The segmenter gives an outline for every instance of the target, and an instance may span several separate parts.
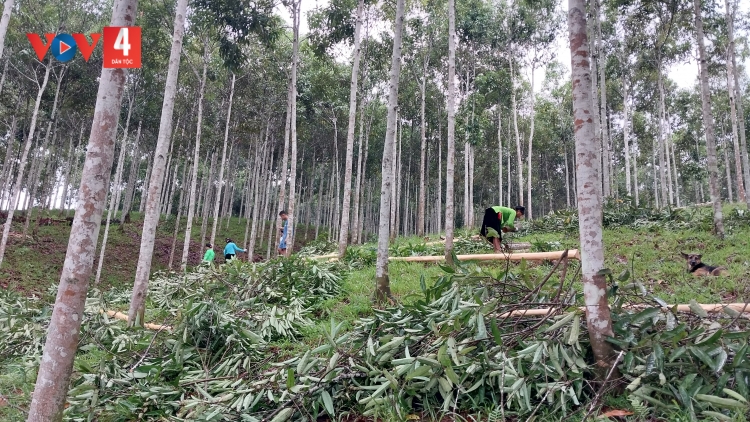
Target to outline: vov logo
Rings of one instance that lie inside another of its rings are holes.
[[[85,61],[88,61],[94,49],[103,35],[103,68],[141,68],[141,31],[140,27],[130,26],[132,27],[103,27],[103,34],[97,33],[90,33],[91,43],[84,34],[80,33],[69,34],[65,33],[45,33],[46,45],[39,34],[31,33],[26,34],[39,60],[43,61],[48,51],[52,54],[55,59],[61,62],[67,62],[73,59],[79,49]]]

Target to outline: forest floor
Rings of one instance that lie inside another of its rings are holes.
[[[719,240],[706,228],[705,215],[701,224],[674,226],[649,223],[640,227],[632,225],[612,225],[603,231],[606,265],[614,277],[628,270],[630,282],[641,282],[649,293],[669,303],[725,303],[750,301],[750,225],[743,219],[741,223],[728,225],[725,239]],[[12,236],[0,274],[0,288],[15,290],[27,296],[35,296],[48,303],[55,299],[50,293],[58,281],[65,254],[70,227],[65,224],[40,227],[34,240]],[[354,326],[357,319],[373,315],[374,265],[351,269],[342,282],[341,294],[317,307],[312,325],[302,330],[303,338],[296,341],[278,340],[274,346],[279,361],[321,344],[332,320],[344,322],[344,329]],[[137,263],[142,222],[136,214],[131,224],[111,227],[109,240],[100,289],[127,287],[131,283]],[[0,420],[23,420],[23,409],[27,410],[34,381],[28,373],[9,370],[14,366],[0,361]],[[389,266],[391,288],[396,299],[404,304],[419,298],[422,277],[429,284],[445,273],[441,265],[403,262],[391,262]],[[537,229],[508,236],[509,241],[530,242],[536,250],[558,250],[578,248],[578,234],[574,231]],[[727,267],[729,275],[720,277],[697,278],[687,273],[685,261],[679,252],[702,254],[704,262],[710,265]],[[159,225],[152,271],[161,270],[167,267],[174,228],[174,219]],[[551,271],[552,262],[510,263],[517,277],[535,280]],[[217,234],[217,262],[223,261],[220,251],[225,236],[240,240],[244,237],[245,221],[232,218],[227,230],[224,223]],[[421,256],[425,254],[424,238],[400,237],[391,248],[420,251]],[[200,228],[199,222],[193,230],[190,263],[197,263],[204,251],[199,244]],[[506,264],[485,262],[478,264],[488,271],[503,272]],[[605,406],[619,408],[627,405],[615,396],[605,397]],[[725,206],[725,215],[738,212],[742,207]],[[574,279],[579,266],[573,263],[568,277]],[[175,259],[179,260],[182,242],[179,237]],[[159,315],[147,314],[147,320],[159,319]],[[459,230],[459,235],[466,237],[474,233]],[[374,249],[375,245],[365,245],[364,249]],[[258,251],[265,254],[266,245]],[[580,283],[575,286],[580,293]]]
[[[25,240],[22,236],[23,220],[15,217],[3,264],[0,268],[0,288],[14,290],[52,300],[47,294],[48,287],[58,284],[65,257],[70,228],[63,215],[53,212],[51,216],[53,224],[39,226],[33,234],[31,228]],[[110,225],[100,284],[104,288],[129,286],[133,282],[138,260],[143,223],[142,214],[131,212],[131,223]],[[152,266],[152,271],[167,270],[174,236],[175,217],[161,221],[157,228]],[[227,237],[233,239],[240,247],[245,235],[246,220],[232,217],[227,227],[227,220],[223,218],[217,233],[214,247],[217,263],[224,263],[223,248]],[[201,220],[196,218],[191,234],[191,245],[188,259],[189,265],[198,265],[206,249],[201,243]],[[184,243],[185,221],[183,217],[175,246],[173,268],[179,267]],[[303,226],[302,237],[295,240],[295,250],[304,245],[315,232]],[[255,261],[265,257],[268,242],[264,238],[255,253]],[[92,284],[94,279],[99,258],[97,253]],[[211,223],[209,219],[206,236],[210,236]],[[100,242],[104,232],[104,224],[101,225]],[[247,259],[243,253],[240,258]],[[97,251],[102,247],[99,243]],[[31,224],[36,223],[36,217]]]

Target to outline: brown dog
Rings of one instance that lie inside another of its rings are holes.
[[[718,267],[710,266],[705,264],[701,262],[702,254],[690,254],[680,253],[686,259],[688,268],[688,272],[696,276],[717,276],[726,275],[727,273],[726,269],[722,267]]]

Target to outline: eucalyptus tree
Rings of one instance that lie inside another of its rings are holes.
[[[14,0],[5,0],[4,5],[2,16],[0,19],[0,57],[1,59],[4,50],[5,38],[9,24],[12,12],[14,5]]]
[[[390,283],[388,271],[388,261],[390,226],[389,228],[393,184],[392,171],[394,163],[394,146],[396,139],[396,132],[398,109],[398,97],[401,67],[401,54],[404,20],[404,0],[397,0],[394,20],[393,41],[389,81],[387,119],[381,173],[381,184],[376,272],[375,302],[384,302],[391,299]]]
[[[737,184],[740,191],[740,200],[745,202],[750,208],[750,195],[745,191],[750,190],[750,163],[748,159],[745,124],[739,124],[744,121],[744,111],[738,67],[736,61],[736,49],[734,33],[734,22],[738,5],[735,1],[725,0],[725,8],[727,27],[727,84],[731,110],[732,129],[735,154],[735,166],[737,177]]]
[[[448,67],[447,84],[448,88],[447,93],[447,147],[446,170],[446,200],[445,223],[445,257],[447,262],[452,265],[453,263],[453,239],[455,219],[454,206],[454,183],[455,149],[455,113],[456,89],[455,85],[456,43],[456,19],[455,0],[448,0],[448,17],[449,22],[448,33]]]
[[[716,143],[715,139],[713,114],[711,108],[711,93],[709,85],[709,81],[707,57],[704,38],[704,31],[701,4],[701,0],[694,0],[695,35],[698,46],[699,58],[700,84],[702,103],[703,126],[705,130],[710,197],[713,205],[713,211],[714,231],[717,237],[723,240],[724,234],[723,217],[721,199],[718,183],[718,169],[716,153]]]
[[[582,276],[587,325],[594,357],[597,376],[601,379],[607,377],[607,371],[613,368],[614,350],[607,338],[613,336],[611,316],[607,298],[607,289],[605,276],[599,272],[604,266],[604,245],[602,239],[602,186],[600,180],[601,160],[591,112],[592,107],[596,107],[596,95],[592,92],[591,73],[589,62],[589,43],[587,39],[587,26],[584,0],[569,0],[568,22],[569,26],[572,76],[572,91],[577,163],[577,189],[581,250]]]
[[[86,159],[82,173],[79,200],[73,222],[57,295],[50,322],[28,417],[28,422],[61,421],[80,334],[81,321],[91,275],[108,183],[100,175],[110,174],[114,156],[114,142],[120,114],[121,101],[127,74],[127,69],[103,68],[101,74],[96,105]],[[136,22],[137,0],[115,0],[110,26],[133,26]]]
[[[160,199],[167,159],[166,155],[172,133],[172,122],[180,63],[187,6],[187,0],[177,0],[175,11],[174,28],[166,81],[156,148],[153,156],[154,162],[148,186],[148,198],[141,237],[139,257],[128,316],[128,326],[142,325],[147,291],[157,226],[160,216]]]

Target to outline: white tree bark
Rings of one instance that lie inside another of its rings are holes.
[[[455,119],[456,107],[455,103],[456,99],[455,72],[456,37],[455,20],[455,0],[448,0],[449,29],[448,36],[448,45],[449,49],[448,62],[447,124],[447,150],[446,165],[445,234],[445,257],[448,264],[452,265],[454,226],[454,204],[455,140]],[[514,104],[514,113],[515,111],[515,101]]]
[[[16,179],[13,189],[13,193],[11,197],[7,219],[4,226],[2,238],[0,242],[0,267],[2,264],[12,223],[14,213],[18,203],[20,195],[23,180],[24,172],[34,136],[41,102],[44,91],[49,80],[49,75],[52,67],[51,58],[46,67],[45,73],[42,83],[39,87],[26,141],[24,147],[18,168]]]
[[[528,166],[527,193],[527,199],[525,216],[528,220],[532,220],[532,210],[533,206],[532,199],[532,155],[533,139],[535,127],[535,95],[534,91],[535,83],[534,75],[536,66],[532,64],[531,81],[531,89],[530,94],[531,98],[530,123],[530,130],[528,146],[527,164]],[[522,171],[520,167],[518,171]]]
[[[664,118],[665,114],[665,94],[663,84],[662,65],[659,59],[657,74],[657,83],[659,92],[658,129],[658,134],[657,138],[658,142],[659,172],[659,179],[661,190],[661,205],[666,206],[673,203],[673,193],[671,183],[668,183],[668,179],[671,179],[668,165],[665,159],[665,142],[666,135]]]
[[[607,300],[605,276],[597,274],[604,266],[604,245],[602,239],[602,188],[600,172],[601,160],[599,152],[601,145],[596,136],[594,122],[597,96],[592,86],[591,77],[593,71],[589,69],[589,60],[586,24],[585,0],[569,0],[569,12],[568,17],[570,40],[572,79],[573,112],[576,146],[578,181],[577,188],[580,235],[583,290],[586,307],[586,318],[592,349],[596,363],[597,374],[602,380],[612,366],[614,355],[612,346],[607,340],[607,336],[613,336],[611,317]]]
[[[290,79],[288,87],[286,117],[283,154],[281,166],[279,169],[279,177],[278,181],[279,185],[278,204],[277,208],[274,212],[277,230],[271,231],[276,233],[275,237],[277,246],[278,246],[282,233],[281,234],[282,221],[278,213],[285,209],[286,201],[286,187],[288,176],[288,163],[289,155],[290,133],[292,106],[292,102],[296,100],[294,96],[296,90],[292,83],[292,79],[290,74]]]
[[[293,33],[294,37],[293,42],[293,51],[291,75],[292,94],[290,98],[291,102],[290,133],[291,152],[289,201],[288,214],[288,227],[286,256],[290,256],[294,248],[294,240],[296,236],[295,232],[294,215],[296,204],[296,179],[297,157],[297,130],[296,121],[297,79],[297,71],[299,59],[299,40],[300,8],[301,0],[295,0],[293,4],[293,12],[294,24]]]
[[[216,189],[213,213],[212,229],[209,242],[213,245],[215,242],[216,233],[219,222],[219,213],[221,204],[222,194],[221,196],[223,185],[225,184],[224,177],[224,172],[226,165],[227,153],[227,149],[232,108],[236,76],[233,72],[230,90],[226,120],[221,162],[219,169],[219,174]]]
[[[193,222],[195,214],[197,201],[196,194],[198,174],[200,162],[200,144],[202,128],[203,102],[205,91],[206,79],[208,62],[207,51],[204,52],[203,65],[203,70],[200,82],[198,101],[198,109],[195,146],[193,160],[193,166],[191,172],[191,182],[185,234],[181,260],[181,270],[185,271],[187,267]]]
[[[426,193],[425,177],[426,169],[426,150],[427,146],[426,127],[426,86],[428,65],[429,51],[424,54],[423,60],[422,77],[420,87],[420,178],[417,217],[417,236],[424,236],[425,231]]]
[[[4,5],[3,13],[0,19],[0,59],[3,53],[4,47],[4,43],[12,12],[14,5],[14,0],[5,0]]]
[[[703,24],[701,8],[701,0],[694,0],[694,12],[696,33],[699,55],[700,79],[702,102],[703,121],[706,139],[710,197],[713,204],[714,217],[714,227],[715,233],[720,239],[724,239],[724,233],[722,207],[718,182],[718,171],[714,130],[714,123],[711,105],[710,90],[708,80],[708,65],[704,42]]]
[[[391,208],[391,191],[393,187],[392,168],[394,164],[393,149],[396,139],[396,122],[398,114],[398,96],[401,66],[402,30],[404,23],[404,0],[397,0],[394,27],[394,36],[390,72],[386,134],[384,145],[381,175],[381,186],[376,273],[376,279],[375,302],[384,302],[391,298],[388,268],[389,237],[390,231],[389,225]]]
[[[159,129],[156,148],[153,158],[154,162],[148,188],[149,193],[145,211],[139,255],[130,306],[128,313],[128,326],[143,325],[143,319],[155,239],[160,215],[160,207],[159,203],[165,170],[166,154],[171,138],[174,101],[177,90],[177,85],[183,38],[185,27],[185,18],[187,7],[187,0],[177,0],[174,23],[174,29]]]
[[[116,214],[119,203],[119,195],[125,152],[127,148],[127,144],[128,130],[134,102],[134,98],[132,98],[128,110],[124,132],[114,179],[111,185],[110,201],[105,224],[105,228],[100,251],[95,280],[95,285],[99,285],[106,249],[111,219],[113,212]]]
[[[102,70],[87,155],[83,171],[78,205],[72,227],[55,303],[51,318],[27,421],[32,422],[61,421],[80,334],[81,321],[93,265],[108,181],[100,176],[110,174],[114,156],[114,144],[122,98],[127,73],[126,69],[106,69]],[[116,0],[113,8],[111,26],[128,26],[135,23],[137,0]]]
[[[524,201],[523,172],[523,168],[521,146],[521,138],[518,127],[518,113],[516,101],[516,95],[513,60],[511,56],[509,59],[509,63],[511,78],[511,100],[516,143],[517,161],[518,185],[518,199],[519,205],[524,205]]]
[[[358,0],[357,13],[354,37],[354,46],[349,105],[349,115],[347,133],[347,144],[346,149],[343,200],[339,238],[338,252],[341,259],[344,256],[349,238],[350,216],[351,212],[350,208],[352,192],[351,193],[354,143],[357,103],[357,89],[360,57],[361,50],[360,45],[360,36],[363,19],[364,0]]]
[[[728,37],[728,46],[729,60],[731,63],[731,78],[733,81],[734,94],[732,99],[730,93],[730,98],[736,106],[734,116],[740,120],[744,121],[744,108],[742,98],[742,94],[738,68],[736,61],[734,30],[734,19],[737,8],[736,2],[731,8],[729,0],[725,0],[726,11],[727,15]],[[739,124],[740,157],[745,190],[750,190],[750,163],[748,157],[748,150],[746,138],[745,124]],[[745,193],[745,200],[748,207],[750,207],[750,196]]]
[[[503,204],[503,184],[502,180],[503,172],[503,162],[502,139],[501,131],[502,127],[502,118],[500,106],[498,103],[498,129],[497,133],[498,141],[498,185],[499,199],[498,204]]]
[[[742,150],[740,149],[739,138],[738,117],[736,103],[736,91],[734,85],[734,73],[732,55],[734,46],[732,37],[730,40],[730,45],[727,50],[729,57],[727,57],[727,84],[730,106],[730,113],[732,128],[732,136],[734,155],[735,172],[738,191],[738,198],[740,202],[747,202],[743,179],[742,158]],[[727,17],[728,21],[732,19],[730,12],[729,0],[725,0],[727,11]],[[733,31],[732,24],[728,22],[729,31]],[[740,116],[744,124],[744,116]]]

